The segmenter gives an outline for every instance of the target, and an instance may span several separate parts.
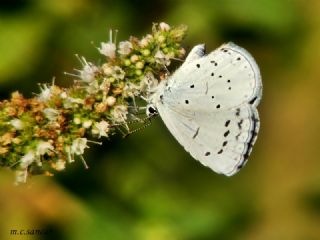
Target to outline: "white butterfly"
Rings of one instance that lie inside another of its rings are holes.
[[[245,164],[256,140],[259,129],[259,116],[256,108],[260,101],[262,94],[262,83],[259,69],[253,57],[244,49],[232,43],[227,43],[206,56],[204,43],[193,48],[182,65],[166,80],[161,81],[148,98],[147,115],[159,114],[170,131],[180,144],[196,159],[216,172],[230,176],[239,171]]]

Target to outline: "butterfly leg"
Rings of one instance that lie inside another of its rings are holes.
[[[141,130],[146,128],[146,127],[150,126],[152,122],[151,123],[151,119],[159,115],[157,114],[153,114],[155,115],[151,115],[143,119],[142,120],[144,125],[133,130],[129,130],[128,133],[127,132],[124,136],[123,134],[123,138],[126,138],[133,133],[135,133]]]

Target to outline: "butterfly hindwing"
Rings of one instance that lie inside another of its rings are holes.
[[[249,105],[243,105],[238,108],[227,111],[222,111],[215,113],[201,112],[197,112],[193,115],[183,115],[172,108],[161,106],[158,109],[160,115],[170,131],[182,146],[196,159],[216,172],[224,174],[229,176],[235,174],[245,163],[250,153],[259,129],[259,119],[257,111]]]

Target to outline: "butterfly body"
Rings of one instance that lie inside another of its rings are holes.
[[[204,45],[198,45],[193,48],[180,68],[175,71],[167,80],[161,81],[147,101],[155,108],[170,131],[177,140],[193,157],[204,165],[219,173],[230,176],[239,171],[245,164],[256,140],[259,129],[259,116],[256,108],[260,101],[262,94],[262,84],[259,69],[252,56],[245,50],[232,43],[223,45],[208,55],[204,55]]]

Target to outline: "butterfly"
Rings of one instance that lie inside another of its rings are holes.
[[[198,44],[190,52],[181,66],[170,76],[166,79],[161,81],[148,98],[147,115],[160,115],[166,126],[179,143],[197,160],[217,173],[230,176],[238,172],[246,163],[256,140],[260,125],[257,108],[262,96],[262,83],[259,68],[253,57],[244,49],[231,42],[220,47],[207,55],[205,53],[205,44]]]

